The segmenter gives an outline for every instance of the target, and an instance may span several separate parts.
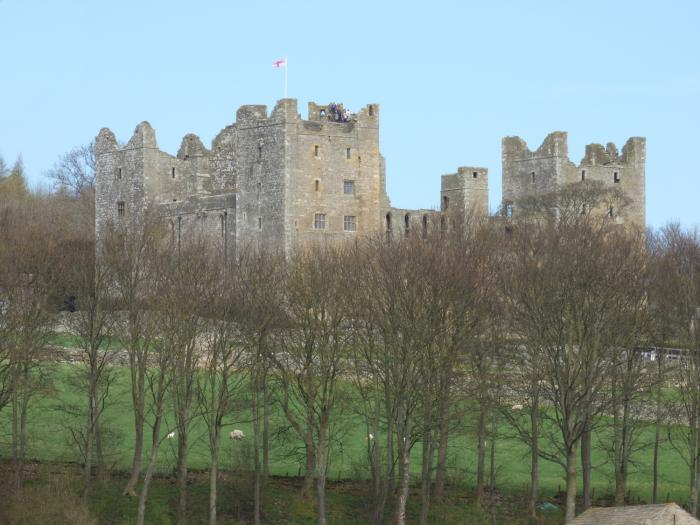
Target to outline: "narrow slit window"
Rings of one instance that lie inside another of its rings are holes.
[[[351,159],[351,148],[346,148],[346,159]]]
[[[319,145],[315,145],[314,148],[314,155],[315,157],[319,157],[320,146]]]
[[[449,197],[447,196],[443,196],[443,211],[447,210],[449,207]]]
[[[368,108],[369,116],[374,116],[374,107],[373,105],[369,105]]]
[[[581,181],[585,181],[586,179],[586,172],[587,171],[583,170],[581,172]]]
[[[262,217],[258,217],[258,230],[262,230]]]
[[[535,172],[533,172],[535,171],[531,172],[531,182],[534,183],[535,181]]]
[[[123,201],[118,201],[117,204],[117,214],[119,218],[123,218],[125,215],[125,202]]]
[[[318,192],[319,192],[320,188],[320,182],[317,178],[314,183],[315,191]]]
[[[177,168],[173,167],[171,169],[171,178],[174,179],[176,178],[176,169]]]
[[[117,179],[120,180],[122,179],[122,169],[120,166],[117,170]]]
[[[387,231],[391,231],[392,229],[392,217],[390,213],[387,213],[386,218],[386,227]]]
[[[619,183],[620,181],[620,179],[619,172],[614,172],[613,177],[614,183]]]

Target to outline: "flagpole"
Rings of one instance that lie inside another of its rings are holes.
[[[287,98],[288,80],[287,82],[288,68],[288,60],[286,54],[285,57],[285,64],[284,71],[285,69],[284,80],[284,98],[286,99]]]

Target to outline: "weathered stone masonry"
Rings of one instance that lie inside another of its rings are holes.
[[[200,233],[212,237],[226,256],[234,255],[239,248],[250,244],[288,251],[307,242],[350,238],[361,233],[383,232],[397,237],[413,230],[427,232],[449,227],[450,221],[488,216],[488,169],[479,167],[460,167],[457,172],[441,176],[440,210],[405,210],[391,207],[386,191],[385,162],[379,147],[379,105],[370,103],[355,114],[348,114],[341,105],[309,103],[307,120],[300,117],[295,99],[282,99],[269,114],[265,105],[243,105],[237,112],[236,121],[219,132],[208,150],[196,135],[186,134],[175,157],[158,149],[155,133],[147,121],[140,123],[125,147],[119,147],[113,132],[103,127],[96,139],[97,166],[96,181],[96,231],[98,239],[110,222],[137,225],[149,207],[168,218],[173,236],[178,239]],[[568,160],[566,133],[551,133],[534,153],[519,137],[503,138],[503,199],[506,209],[525,195],[550,191],[575,180],[600,180],[622,188],[631,199],[625,218],[644,226],[644,198],[645,140],[632,137],[619,155],[614,146],[588,145],[583,161],[577,166]]]

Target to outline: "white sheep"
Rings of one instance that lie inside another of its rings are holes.
[[[245,435],[243,431],[237,429],[232,431],[229,434],[229,438],[233,440],[241,440],[245,438]]]
[[[523,410],[523,408],[524,408],[522,404],[514,404],[511,408],[512,410],[517,411]]]
[[[370,433],[369,432],[368,437],[370,441],[374,439],[374,437],[372,433]]]
[[[174,439],[175,435],[175,433],[176,432],[172,431],[166,435],[167,439]]]

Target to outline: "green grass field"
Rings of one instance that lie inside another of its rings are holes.
[[[84,397],[72,385],[78,368],[67,365],[52,365],[47,367],[46,390],[34,401],[29,418],[29,457],[43,461],[71,462],[80,460],[71,432],[82,428],[83,420],[78,411],[85,405]],[[117,368],[103,422],[107,432],[105,447],[109,465],[116,470],[126,470],[130,464],[134,439],[128,373],[125,368]],[[346,416],[341,426],[346,429],[339,437],[332,456],[331,477],[336,480],[355,478],[365,475],[366,434],[360,417]],[[497,486],[505,494],[521,494],[528,488],[530,466],[527,446],[515,440],[502,437],[496,443]],[[454,487],[467,493],[473,489],[476,459],[476,440],[467,429],[451,437],[449,472]],[[688,477],[687,468],[681,457],[668,443],[664,443],[661,453],[660,498],[685,503],[688,496]],[[278,476],[295,476],[301,474],[297,455],[301,444],[291,437],[284,443],[275,442],[271,453],[270,474]],[[633,498],[649,502],[651,495],[651,449],[635,453],[629,479],[629,488]],[[593,435],[593,482],[596,499],[612,492],[613,477],[606,455],[598,445],[600,435]],[[224,439],[221,465],[223,469],[244,470],[250,465],[249,444]],[[195,470],[204,470],[210,465],[205,430],[198,419],[193,425],[191,435],[190,467]],[[564,486],[563,469],[558,465],[541,460],[540,470],[542,498],[552,497]],[[171,474],[175,461],[175,440],[165,442],[161,449],[158,471],[163,475]],[[250,437],[252,431],[248,413],[242,412],[229,419],[230,429],[240,428]],[[4,443],[9,441],[8,415],[6,410],[0,422],[0,434]],[[412,460],[412,470],[417,473],[420,467],[420,446],[415,447]],[[281,415],[277,412],[273,418],[273,430],[285,424]],[[646,428],[644,437],[651,441],[653,428]],[[0,455],[8,457],[9,447],[1,446]],[[508,431],[504,423],[499,431],[505,435]]]

